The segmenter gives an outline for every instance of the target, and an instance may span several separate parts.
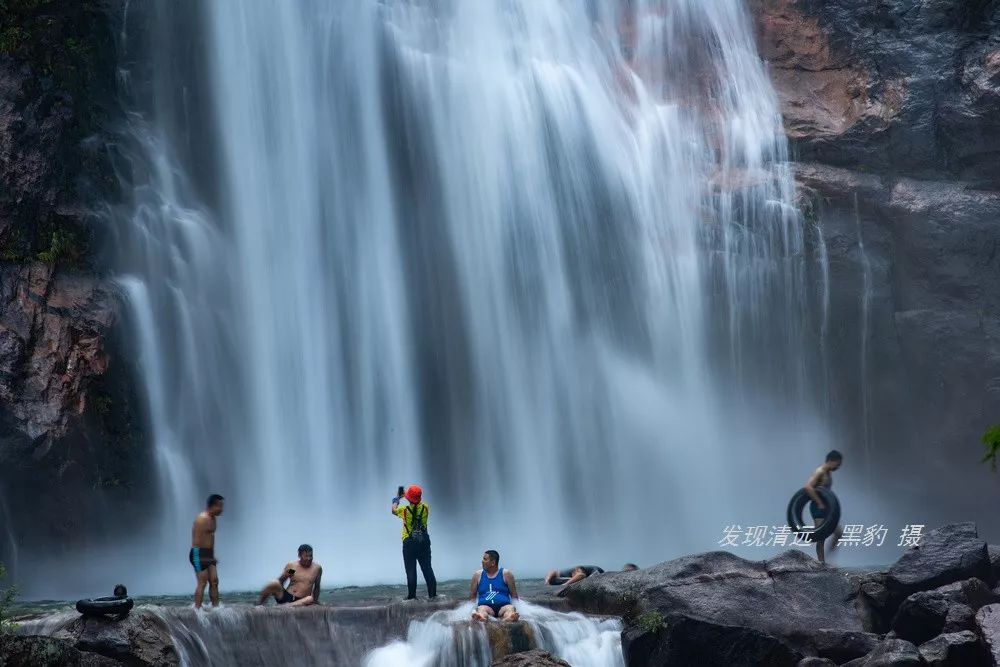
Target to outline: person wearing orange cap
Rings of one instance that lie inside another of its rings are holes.
[[[417,576],[416,567],[418,562],[427,587],[428,598],[436,598],[436,580],[431,564],[431,544],[428,532],[429,506],[422,502],[422,490],[420,486],[410,485],[403,494],[400,486],[397,496],[393,498],[391,512],[402,520],[402,550],[408,589],[407,601],[416,599]],[[400,495],[407,500],[408,504],[400,507]]]

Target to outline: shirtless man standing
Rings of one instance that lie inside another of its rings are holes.
[[[194,570],[197,582],[194,597],[194,604],[196,609],[201,609],[205,585],[209,584],[209,595],[213,607],[217,607],[219,603],[217,563],[214,554],[214,546],[216,527],[216,518],[223,513],[224,499],[221,495],[213,494],[208,497],[206,510],[198,514],[194,522],[192,530],[192,546],[189,556],[189,560]]]
[[[263,605],[268,597],[273,597],[278,605],[288,604],[292,607],[313,605],[319,603],[322,572],[322,567],[313,561],[313,548],[306,543],[298,547],[298,560],[287,563],[278,578],[268,583],[262,590],[257,605]],[[287,590],[283,585],[286,580],[290,580]]]
[[[818,468],[814,472],[803,488],[812,500],[809,507],[816,528],[823,524],[828,514],[828,509],[822,499],[816,491],[818,487],[832,489],[832,472],[836,470],[841,466],[843,457],[839,451],[833,450],[827,454],[825,462]],[[817,558],[820,563],[825,563],[824,540],[816,541],[816,548]],[[838,526],[832,537],[831,552],[836,548],[838,542],[842,535],[842,529]]]

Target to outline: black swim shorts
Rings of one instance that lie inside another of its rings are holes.
[[[287,589],[283,589],[281,597],[277,599],[277,604],[281,605],[291,603],[299,600],[303,598],[292,595]]]

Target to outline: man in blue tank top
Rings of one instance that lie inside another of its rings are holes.
[[[482,560],[483,569],[474,573],[471,582],[470,599],[476,602],[478,606],[472,617],[476,620],[485,621],[491,618],[498,618],[511,623],[520,619],[512,601],[518,598],[514,574],[499,567],[499,552],[490,549],[484,553]]]

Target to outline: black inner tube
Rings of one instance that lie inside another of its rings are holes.
[[[86,599],[78,600],[76,604],[76,610],[81,614],[85,616],[95,616],[114,615],[123,618],[130,612],[134,605],[134,601],[129,597],[103,597],[105,598]]]
[[[795,533],[805,534],[809,541],[817,542],[825,539],[834,533],[840,521],[841,508],[837,497],[830,489],[823,487],[816,487],[815,491],[823,501],[827,508],[827,515],[819,528],[813,528],[811,524],[806,524],[802,518],[803,511],[812,499],[804,489],[800,489],[792,496],[787,508],[787,522],[791,530]]]

